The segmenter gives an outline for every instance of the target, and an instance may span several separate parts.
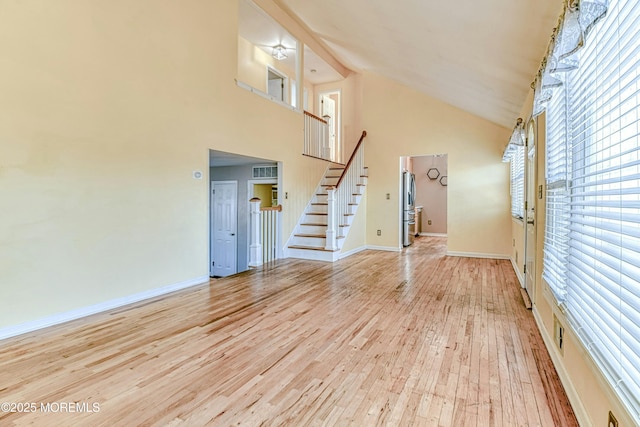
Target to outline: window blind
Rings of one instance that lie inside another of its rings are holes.
[[[517,146],[511,158],[511,164],[510,162],[511,170],[510,188],[511,196],[511,215],[518,218],[524,218],[524,166],[525,146]]]
[[[546,170],[546,217],[543,256],[543,276],[553,292],[558,302],[565,302],[567,265],[569,212],[568,189],[569,178],[568,173],[567,111],[566,84],[556,89],[546,107],[546,157],[547,161]],[[563,75],[557,78],[562,79]]]
[[[570,172],[567,200],[569,204],[566,285],[566,301],[568,316],[583,342],[637,420],[640,420],[640,140],[640,40],[637,33],[640,23],[640,3],[635,0],[612,0],[606,18],[590,33],[580,54],[580,67],[568,73],[567,96],[570,150],[568,161]]]

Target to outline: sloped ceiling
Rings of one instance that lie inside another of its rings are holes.
[[[508,128],[513,127],[547,47],[551,33],[562,10],[563,0],[402,0],[398,1],[378,0],[326,0],[320,1],[298,0],[275,0],[283,9],[306,25],[319,40],[325,43],[338,59],[351,69],[370,71],[390,78],[471,113]]]

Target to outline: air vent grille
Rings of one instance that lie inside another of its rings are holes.
[[[277,166],[267,165],[269,166],[253,166],[253,178],[277,178],[278,174]]]

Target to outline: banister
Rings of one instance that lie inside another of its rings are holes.
[[[304,109],[303,114],[313,118],[323,123],[323,124],[327,124],[329,123],[325,120],[305,110]]]
[[[335,187],[339,188],[340,184],[342,181],[345,175],[345,173],[349,168],[354,158],[365,138],[367,134],[366,130],[363,130],[362,134],[346,165]]]
[[[276,211],[281,212],[282,210],[282,205],[278,205],[276,206],[260,208],[260,211]]]

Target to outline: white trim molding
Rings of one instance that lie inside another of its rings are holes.
[[[493,254],[483,253],[469,252],[447,251],[447,256],[460,257],[478,258],[489,259],[500,259],[507,260],[511,258],[508,255],[500,254]]]
[[[85,317],[149,299],[205,283],[210,280],[209,276],[203,276],[158,288],[152,289],[127,296],[76,309],[12,326],[0,328],[0,340],[20,335]]]
[[[522,272],[520,272],[514,258],[510,258],[512,266],[513,266],[514,270],[519,281],[521,287],[524,288],[524,278],[522,274]]]
[[[555,343],[544,325],[544,323],[535,305],[533,308],[533,315],[546,347],[563,386],[566,392],[579,424],[580,425],[591,425],[591,421],[576,389],[567,372],[563,362],[555,349]]]
[[[339,260],[340,259],[346,258],[352,255],[354,255],[360,252],[367,250],[367,247],[365,246],[361,246],[359,247],[345,252],[341,252],[339,256]]]
[[[388,247],[371,245],[367,245],[365,249],[381,251],[396,252],[401,252],[402,249],[401,248],[393,247]]]
[[[447,233],[434,233],[426,232],[422,232],[418,234],[421,236],[436,237],[448,237]]]

